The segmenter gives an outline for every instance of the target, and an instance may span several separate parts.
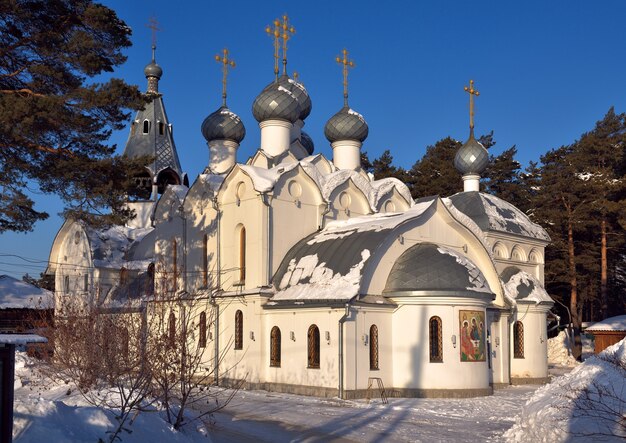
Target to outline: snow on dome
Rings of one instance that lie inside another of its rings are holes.
[[[24,281],[19,280],[7,275],[0,275],[0,309],[46,309],[52,307],[54,303],[54,294],[50,291],[35,286]]]
[[[324,133],[327,139],[332,143],[339,141],[352,140],[357,141],[362,143],[367,137],[369,132],[368,126],[363,116],[346,106],[344,106],[341,110],[331,117],[327,122],[324,128]]]
[[[588,331],[626,331],[626,315],[621,315],[619,316],[611,317],[601,321],[595,323],[591,326],[585,329]]]
[[[227,107],[223,106],[216,111],[206,117],[201,126],[201,131],[204,137],[207,142],[214,140],[230,140],[239,144],[244,138],[246,133],[245,128],[239,116],[231,111]]]
[[[511,204],[493,195],[473,191],[458,193],[450,197],[450,200],[455,207],[469,217],[484,231],[499,231],[542,240],[550,241],[550,237],[544,229],[530,220],[527,215]]]
[[[288,121],[292,123],[296,122],[300,117],[302,109],[296,95],[280,83],[276,81],[267,86],[256,98],[253,104],[253,116],[259,122],[275,119]]]
[[[522,409],[513,426],[503,436],[507,442],[549,442],[624,441],[626,430],[623,425],[624,406],[626,402],[626,378],[623,371],[626,366],[626,338],[595,355],[589,358],[575,368],[570,373],[555,379],[550,383],[538,389]]]
[[[534,302],[535,304],[544,303],[555,303],[545,290],[540,281],[533,276],[523,271],[513,268],[508,268],[502,273],[503,281],[503,285],[505,297],[510,300],[529,302]]]

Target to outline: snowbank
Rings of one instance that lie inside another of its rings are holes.
[[[586,329],[586,331],[626,331],[626,315],[621,315],[619,316],[611,317],[596,323]]]
[[[552,442],[623,441],[626,436],[626,424],[623,417],[626,406],[626,339],[610,347],[596,356],[590,358],[566,375],[555,379],[552,383],[537,390],[533,396],[524,407],[514,426],[503,435],[509,442]]]
[[[566,333],[563,329],[555,338],[548,339],[548,364],[553,365],[571,367],[578,365],[578,361],[571,355],[571,347]]]

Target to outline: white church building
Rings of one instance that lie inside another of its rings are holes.
[[[454,158],[466,190],[451,196],[425,196],[414,202],[406,185],[394,178],[375,180],[360,168],[360,149],[369,132],[364,118],[349,107],[346,86],[344,107],[328,120],[324,131],[333,151],[332,161],[314,151],[313,141],[302,129],[313,104],[303,85],[276,70],[276,76],[253,101],[253,114],[262,131],[255,155],[243,163],[237,160],[237,150],[245,135],[244,123],[225,104],[207,117],[200,128],[209,148],[209,164],[191,185],[181,167],[158,83],[163,71],[153,60],[145,69],[151,101],[132,121],[124,156],[150,155],[155,160],[136,176],[145,200],[128,202],[138,215],[129,225],[97,230],[69,219],[62,226],[51,249],[49,271],[55,273],[58,298],[81,299],[93,307],[107,306],[129,296],[149,300],[161,291],[208,301],[197,314],[197,338],[220,386],[244,379],[246,388],[343,398],[365,397],[370,381],[380,378],[388,392],[407,397],[465,397],[490,395],[494,388],[515,383],[534,383],[547,380],[547,313],[554,303],[544,289],[544,249],[550,240],[546,232],[517,208],[493,195],[478,192],[479,177],[488,164],[487,150],[473,137],[473,123],[469,138]]]

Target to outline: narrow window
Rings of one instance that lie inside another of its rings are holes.
[[[149,122],[146,118],[143,123],[143,134],[148,134],[149,132]]]
[[[315,325],[311,325],[308,330],[308,368],[320,369],[320,336],[318,327]]]
[[[173,292],[177,292],[177,276],[178,278],[177,271],[177,243],[176,239],[172,239],[172,247],[173,251],[172,252],[173,272],[172,279],[173,277],[173,282],[172,286],[173,288]]]
[[[239,280],[241,283],[245,282],[246,271],[246,231],[245,227],[241,226],[239,233]]]
[[[370,328],[370,347],[369,352],[370,366],[370,370],[379,370],[378,337],[378,329],[376,325],[372,325]]]
[[[88,274],[84,274],[84,291],[87,292],[89,288],[89,276]]]
[[[120,275],[120,285],[125,285],[127,282],[128,276],[128,272],[126,268],[125,267],[121,267],[119,275]]]
[[[513,342],[514,350],[514,358],[524,358],[524,334],[523,325],[521,321],[516,321],[514,324],[513,338],[514,344]]]
[[[203,286],[208,289],[208,273],[209,275],[208,268],[208,236],[206,233],[203,238]]]
[[[429,340],[430,362],[443,362],[442,335],[442,321],[439,317],[435,316],[430,318],[429,323]]]
[[[271,331],[270,340],[270,367],[281,367],[281,334],[280,329],[276,326],[274,326]]]
[[[174,345],[175,340],[176,336],[176,318],[174,313],[170,311],[169,320],[169,339],[170,345]]]
[[[206,330],[206,314],[204,311],[200,313],[199,324],[199,347],[203,347],[202,348],[206,347],[206,339],[207,335]]]
[[[164,135],[164,124],[163,122],[159,122],[158,125],[159,131],[159,135]]]
[[[64,292],[66,295],[69,294],[70,288],[69,276],[66,275],[64,278]]]
[[[148,279],[146,291],[148,295],[153,295],[154,293],[155,277],[155,267],[154,263],[150,263],[147,269]]]
[[[241,310],[237,310],[235,314],[235,344],[234,349],[239,350],[243,349],[243,314]]]

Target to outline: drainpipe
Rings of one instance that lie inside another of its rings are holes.
[[[344,347],[343,349],[344,341],[344,330],[343,326],[350,314],[350,304],[349,302],[345,304],[345,312],[343,316],[339,319],[339,339],[338,337],[339,349],[339,366],[338,364],[339,370],[339,380],[338,393],[339,398],[344,399]]]
[[[271,207],[268,194],[261,194],[261,199],[266,208],[266,228],[267,250],[267,259],[266,263],[267,267],[266,271],[267,281],[266,285],[270,286],[271,281],[272,277],[271,270],[271,250],[272,250],[270,242],[271,231],[270,227]]]
[[[211,294],[210,303],[214,309],[214,370],[213,368],[214,376],[214,384],[219,387],[219,362],[220,358],[219,349],[219,306],[215,299],[215,293],[213,290]]]

